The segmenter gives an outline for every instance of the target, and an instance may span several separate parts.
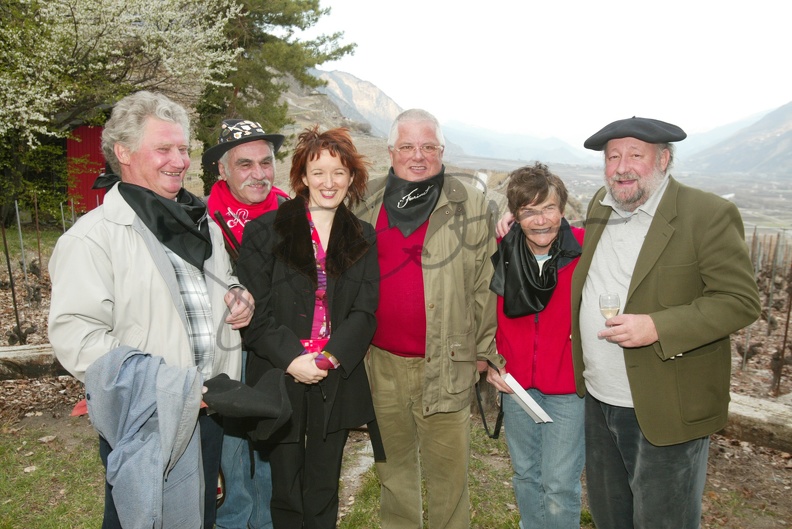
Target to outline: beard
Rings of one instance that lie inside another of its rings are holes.
[[[620,175],[616,175],[610,179],[606,179],[606,187],[611,197],[618,206],[625,211],[632,212],[649,200],[649,199],[659,187],[666,175],[667,174],[655,165],[651,175],[647,177],[642,177],[636,173],[631,172]],[[613,183],[628,180],[635,180],[637,183],[637,188],[629,194],[622,192],[614,191]]]

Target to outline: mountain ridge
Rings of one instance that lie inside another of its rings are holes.
[[[722,125],[703,133],[691,134],[687,140],[679,144],[676,163],[678,170],[708,173],[760,173],[792,178],[792,102],[774,110]],[[475,158],[495,160],[503,166],[537,160],[550,164],[599,165],[602,159],[599,155],[569,144],[557,138],[538,138],[528,135],[503,133],[456,122],[442,123],[447,142],[446,158]],[[392,121],[403,110],[395,101],[373,84],[346,72],[311,70],[312,74],[328,83],[318,90],[329,98],[346,118],[369,125],[373,136],[386,138]]]
[[[732,135],[720,142],[694,154],[687,159],[686,167],[709,173],[750,173],[783,175],[792,176],[792,101],[765,115],[754,123],[737,131]]]

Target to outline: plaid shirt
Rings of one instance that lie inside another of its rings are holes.
[[[177,255],[163,245],[163,246],[175,270],[181,296],[185,307],[188,335],[192,346],[195,363],[205,380],[211,377],[215,351],[214,345],[216,336],[212,320],[212,314],[206,282],[203,272]]]

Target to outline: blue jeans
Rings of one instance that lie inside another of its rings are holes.
[[[642,435],[634,409],[608,405],[587,394],[586,399],[586,479],[590,511],[598,529],[699,529],[701,521],[701,502],[706,479],[709,436],[674,445],[654,446]]]
[[[247,439],[225,434],[221,461],[225,482],[225,500],[217,510],[216,529],[269,529],[273,528],[270,510],[270,504],[272,493],[272,483],[269,460],[260,450],[254,450],[253,455],[255,467],[251,478],[251,457]]]
[[[272,529],[273,525],[271,516],[270,505],[272,494],[272,480],[268,453],[257,450],[253,450],[253,476],[251,476],[251,455],[248,440],[240,433],[226,431],[224,435],[221,464],[225,480],[225,500],[217,510],[216,529]],[[242,381],[245,374],[246,351],[242,352]]]
[[[584,400],[575,394],[565,395],[546,395],[535,389],[528,389],[528,393],[553,419],[552,423],[537,424],[514,400],[511,395],[502,393],[505,435],[514,471],[513,486],[521,518],[520,527],[524,529],[578,529],[580,525],[581,497],[581,476],[584,465],[585,446],[584,427]]]

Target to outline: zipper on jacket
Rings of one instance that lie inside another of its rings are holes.
[[[539,324],[539,313],[537,312],[534,316],[534,323],[535,327],[534,332],[534,341],[532,349],[532,364],[531,383],[531,387],[534,388],[536,387],[536,382],[535,378],[537,370],[538,355],[539,339],[539,334],[538,330]]]

